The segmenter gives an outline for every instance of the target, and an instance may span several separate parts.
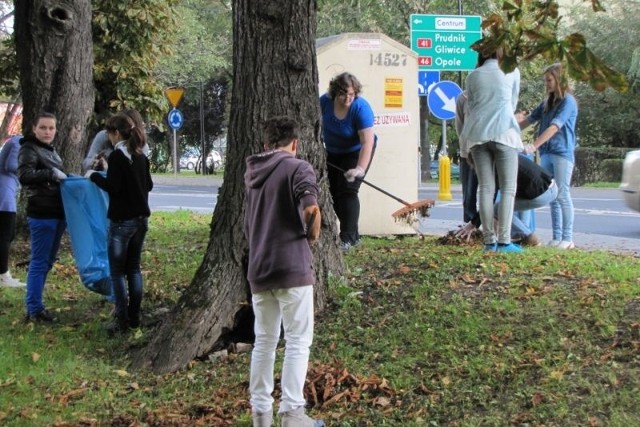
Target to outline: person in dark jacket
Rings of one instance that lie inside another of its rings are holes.
[[[63,171],[62,161],[52,144],[56,135],[56,117],[49,113],[40,113],[34,119],[31,131],[20,141],[21,145],[18,158],[18,177],[27,200],[26,214],[30,232],[31,257],[27,275],[26,306],[26,322],[37,322],[52,323],[56,321],[55,316],[43,305],[43,292],[47,276],[55,261],[62,236],[66,228],[66,224],[60,189],[60,181],[68,177]]]
[[[517,211],[527,211],[547,206],[556,199],[558,192],[558,187],[551,175],[535,162],[523,155],[518,155],[517,184],[513,208]],[[512,216],[511,237],[513,241],[517,241],[526,246],[538,246],[542,243],[530,227],[517,216]],[[480,215],[477,215],[457,232],[457,236],[469,239],[473,231],[481,225]],[[497,218],[498,211],[496,202],[493,215]]]
[[[88,170],[85,176],[109,194],[109,203],[107,215],[110,220],[108,251],[111,278],[115,299],[115,321],[106,327],[110,333],[121,333],[140,326],[143,283],[140,264],[144,241],[148,228],[148,219],[150,215],[148,196],[153,187],[149,162],[143,151],[146,141],[144,130],[125,114],[119,114],[108,119],[105,127],[109,138],[115,148],[109,156],[106,177],[94,170]]]
[[[248,157],[246,161],[245,183],[246,201],[244,228],[249,247],[247,278],[250,284],[255,321],[254,330],[256,338],[251,360],[250,379],[250,398],[254,427],[272,426],[274,361],[282,323],[286,342],[281,379],[282,398],[279,409],[283,427],[305,427],[324,426],[323,422],[312,419],[305,414],[303,391],[314,327],[313,285],[315,280],[310,244],[318,238],[320,226],[320,213],[317,204],[318,188],[314,171],[310,164],[296,157],[299,129],[295,121],[286,117],[274,117],[263,124],[263,139],[265,152]]]

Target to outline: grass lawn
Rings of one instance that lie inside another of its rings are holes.
[[[436,237],[412,238],[364,238],[364,243],[346,254],[347,274],[331,281],[329,307],[318,315],[306,389],[311,414],[332,426],[640,426],[640,262],[631,255],[532,248],[524,254],[484,254],[478,245],[449,245]],[[143,344],[163,314],[187,287],[206,250],[211,216],[180,211],[173,213],[153,213],[143,258],[145,285],[143,329],[126,337],[109,338],[103,328],[110,316],[111,306],[81,285],[66,241],[45,289],[45,303],[60,318],[57,326],[24,325],[24,289],[0,289],[0,426],[251,426],[247,389],[250,353],[245,352],[194,362],[181,372],[159,375],[129,370],[128,351]],[[12,245],[12,264],[28,260],[28,243],[19,239]],[[25,267],[11,265],[15,277],[25,280]]]

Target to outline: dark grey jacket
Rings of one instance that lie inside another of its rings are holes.
[[[303,209],[309,206],[317,205],[318,188],[314,171],[309,163],[297,158],[289,152],[276,150],[251,156],[246,160],[247,168],[245,173],[246,201],[244,224],[245,234],[249,244],[248,277],[252,294],[269,290],[313,285],[315,281],[312,259],[312,253],[306,237],[306,227],[303,216]]]

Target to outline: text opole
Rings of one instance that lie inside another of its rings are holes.
[[[449,67],[457,66],[461,66],[462,62],[460,59],[456,58],[447,59],[441,58],[436,58],[434,62],[436,66]]]

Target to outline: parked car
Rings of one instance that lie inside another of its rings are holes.
[[[439,160],[432,160],[430,164],[430,175],[432,179],[437,179],[439,176]],[[460,170],[458,165],[454,163],[450,163],[451,178],[460,180]]]
[[[623,194],[626,205],[631,209],[640,212],[640,150],[635,150],[627,153],[623,165],[622,181],[620,187]]]
[[[180,158],[180,168],[183,169],[193,170],[198,162],[199,158],[199,156],[195,155],[191,154],[193,155],[185,155]]]

